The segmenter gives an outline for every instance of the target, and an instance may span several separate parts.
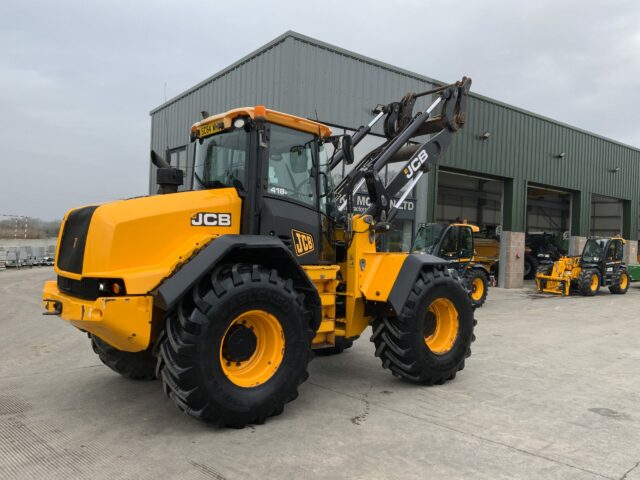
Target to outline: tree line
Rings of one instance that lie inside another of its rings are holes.
[[[27,239],[37,239],[57,237],[61,220],[54,220],[48,221],[30,217],[14,217],[0,220],[0,238],[8,239],[9,238],[25,238],[25,230]]]

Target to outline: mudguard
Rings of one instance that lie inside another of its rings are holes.
[[[480,270],[486,274],[488,277],[491,273],[491,272],[490,268],[483,264],[475,264],[470,268]]]
[[[408,255],[399,272],[387,300],[388,304],[397,316],[402,310],[409,296],[410,292],[420,273],[423,269],[435,266],[441,266],[445,268],[450,262],[441,258],[428,254],[422,254],[414,253]]]
[[[192,288],[202,278],[213,270],[217,265],[238,263],[251,264],[257,264],[276,269],[283,277],[291,279],[297,291],[305,295],[304,303],[313,315],[313,325],[319,326],[321,319],[321,303],[319,295],[314,285],[292,254],[282,241],[274,237],[257,235],[223,235],[213,240],[199,251],[170,276],[151,292],[154,298],[154,306],[164,311],[170,310],[177,304],[182,296]]]

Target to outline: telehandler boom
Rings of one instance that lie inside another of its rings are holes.
[[[469,355],[475,321],[471,304],[455,269],[442,259],[429,255],[377,251],[376,238],[391,229],[396,210],[389,201],[400,194],[401,201],[445,151],[456,131],[464,125],[470,78],[420,94],[407,94],[401,101],[382,106],[376,117],[352,136],[334,136],[324,124],[258,106],[236,109],[210,116],[192,126],[191,137],[195,147],[192,191],[177,192],[184,175],[152,152],[161,194],[70,210],[61,224],[55,268],[58,280],[45,283],[43,297],[46,314],[57,315],[89,334],[94,350],[107,366],[126,377],[161,380],[168,396],[188,415],[219,425],[241,427],[281,413],[286,403],[296,398],[298,386],[305,380],[313,350],[339,353],[371,326],[375,353],[393,374],[416,384],[440,384],[455,377]],[[335,189],[330,171],[341,162],[353,164],[353,149],[382,118],[387,141],[364,157]],[[353,195],[364,186],[372,206],[363,214],[353,213]],[[386,185],[379,173],[389,162],[402,162],[402,170]],[[416,98],[434,94],[433,103],[424,111],[412,114]],[[425,142],[409,145],[410,139],[431,133]],[[324,146],[329,141],[337,148],[329,159]]]

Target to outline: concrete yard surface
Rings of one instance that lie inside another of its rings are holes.
[[[531,286],[516,290],[491,289],[486,306],[476,311],[477,325],[473,354],[455,380],[442,386],[422,387],[403,382],[382,369],[366,333],[352,348],[341,355],[313,359],[309,379],[301,388],[299,398],[287,406],[283,414],[260,425],[239,430],[211,428],[183,414],[164,395],[159,381],[141,382],[124,379],[102,365],[92,351],[87,337],[56,317],[41,316],[40,292],[44,281],[55,277],[51,268],[0,272],[0,479],[146,479],[169,478],[200,479],[288,478],[445,479],[640,479],[640,287],[633,285],[626,296],[611,295],[605,288],[594,298],[541,296]]]

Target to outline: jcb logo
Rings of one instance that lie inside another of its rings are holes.
[[[292,229],[292,237],[294,245],[296,255],[299,256],[312,252],[314,249],[314,240],[312,235],[307,233]]]
[[[214,226],[227,227],[231,226],[231,222],[232,218],[230,213],[212,213],[200,212],[191,217],[191,226]]]
[[[408,179],[411,179],[414,175],[428,159],[428,154],[423,150],[421,150],[416,158],[412,159],[403,170],[403,172]]]

